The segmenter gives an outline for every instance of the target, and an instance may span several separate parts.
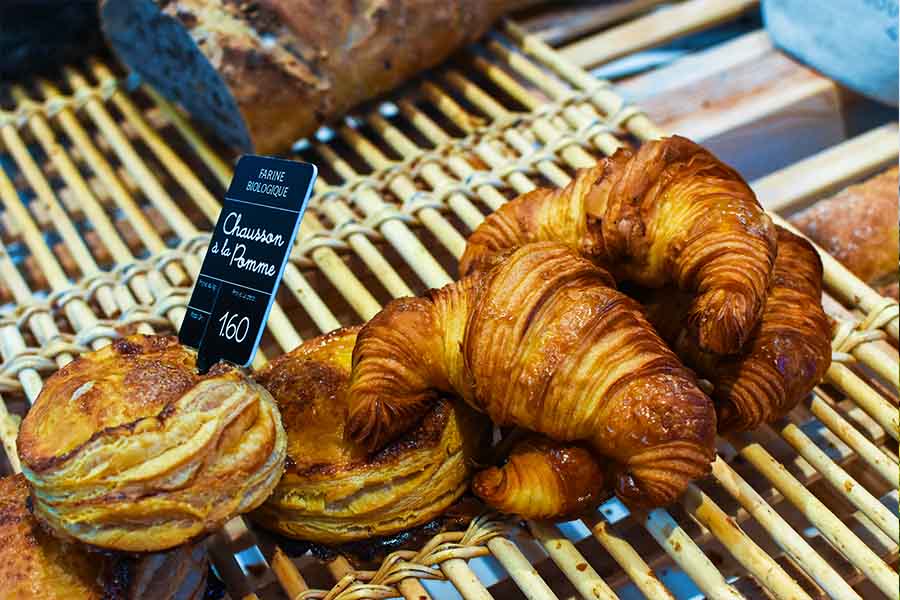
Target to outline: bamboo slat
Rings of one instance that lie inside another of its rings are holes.
[[[535,521],[530,521],[528,525],[531,533],[539,542],[554,562],[574,585],[580,594],[585,598],[593,598],[597,600],[617,600],[618,596],[578,551],[576,547],[551,523]]]
[[[757,6],[757,0],[690,0],[663,10],[654,12],[614,28],[579,41],[564,48],[560,53],[562,58],[582,67],[593,67],[639,50],[655,46],[696,31],[706,29],[730,20]]]

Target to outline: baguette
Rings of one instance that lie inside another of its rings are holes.
[[[320,2],[309,0],[101,0],[102,29],[121,60],[169,98],[179,101],[195,118],[230,145],[242,151],[271,153],[287,149],[296,140],[314,132],[319,125],[346,112],[351,107],[397,86],[418,72],[438,64],[457,48],[480,37],[501,13],[532,2],[528,0],[379,0]]]

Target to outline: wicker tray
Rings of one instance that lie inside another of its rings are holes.
[[[827,309],[836,320],[833,363],[822,386],[783,422],[739,438],[721,439],[712,477],[691,486],[679,504],[637,520],[613,503],[573,524],[509,522],[486,514],[464,531],[440,534],[418,551],[394,552],[377,571],[359,571],[341,557],[324,564],[309,557],[293,560],[266,542],[259,551],[254,534],[238,518],[210,541],[212,554],[232,596],[280,597],[272,578],[289,598],[404,598],[522,596],[535,600],[578,594],[588,598],[670,598],[692,588],[711,598],[843,598],[898,597],[897,441],[897,352],[882,338],[898,339],[898,307],[872,290],[825,254]],[[318,163],[321,174],[269,322],[257,364],[316,334],[371,317],[388,298],[417,293],[449,282],[467,235],[492,208],[540,184],[564,185],[576,169],[623,145],[663,134],[639,108],[513,24],[507,23],[485,41],[387,102],[368,108],[339,128],[295,148],[298,157]],[[7,470],[19,470],[14,448],[18,420],[39,392],[44,378],[75,356],[130,331],[167,332],[178,330],[231,167],[174,108],[149,89],[119,79],[100,61],[81,69],[66,69],[62,82],[10,90],[14,106],[0,114],[0,304],[0,424]],[[812,196],[851,175],[844,169],[826,169],[841,153],[840,147],[754,184],[761,198],[778,193],[781,207]],[[868,171],[884,163],[881,153],[863,152]],[[805,172],[817,172],[816,180],[803,184]],[[697,28],[684,20],[683,32]]]

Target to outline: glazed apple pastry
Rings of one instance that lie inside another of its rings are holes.
[[[201,600],[206,590],[207,554],[203,544],[184,545],[169,551],[136,556],[91,552],[80,543],[63,541],[48,533],[28,509],[29,489],[25,478],[21,474],[0,479],[0,600],[143,600]]]
[[[474,491],[498,508],[512,507],[525,517],[544,517],[586,509],[604,485],[599,476],[631,507],[655,507],[671,503],[692,480],[708,473],[714,453],[716,422],[712,401],[698,389],[695,379],[649,325],[639,304],[616,290],[610,274],[563,244],[543,242],[522,246],[494,266],[419,298],[393,300],[361,330],[353,353],[353,366],[348,393],[348,431],[353,440],[374,451],[403,435],[433,407],[443,393],[454,393],[500,426],[519,426],[554,441],[518,449],[518,454],[546,473],[559,472],[561,458],[579,463],[567,465],[587,474],[586,489],[563,489],[553,482],[565,482],[565,477],[548,477],[536,491],[534,477],[512,480],[517,461],[476,475]],[[523,501],[518,494],[532,494],[532,501]]]
[[[337,544],[397,533],[435,519],[466,491],[479,450],[488,445],[489,422],[466,406],[440,397],[397,439],[374,454],[348,436],[345,431],[351,358],[359,327],[338,330],[307,342],[270,362],[255,377],[276,399],[287,434],[287,466],[283,477],[268,500],[250,516],[261,525],[288,537],[326,544]]]
[[[118,340],[98,351],[86,353],[49,377],[36,401],[22,422],[18,443],[20,459],[31,489],[34,513],[56,536],[106,549],[134,552],[157,551],[172,548],[218,529],[224,522],[261,504],[275,486],[283,471],[286,437],[272,396],[237,368],[220,362],[202,376],[196,370],[196,352],[179,344],[175,337],[135,335]]]

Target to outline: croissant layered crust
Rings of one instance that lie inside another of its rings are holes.
[[[636,153],[623,148],[591,168],[579,171],[567,187],[556,189],[538,189],[514,199],[489,216],[470,237],[460,263],[461,276],[486,268],[507,250],[535,241],[562,242],[611,271],[618,281],[631,281],[651,288],[671,284],[693,296],[685,322],[701,349],[721,354],[736,352],[744,345],[760,316],[776,251],[774,226],[741,176],[702,147],[680,136],[645,143]]]
[[[720,431],[749,430],[783,417],[803,399],[823,377],[831,362],[830,323],[821,305],[822,289],[822,263],[810,242],[778,226],[778,250],[765,309],[760,323],[741,352],[734,356],[723,357],[703,352],[690,337],[682,324],[690,299],[671,290],[651,293],[646,301],[648,318],[684,361],[713,383]]]
[[[282,413],[288,441],[286,473],[271,496],[251,517],[265,527],[293,538],[332,544],[394,534],[434,519],[461,496],[468,487],[473,462],[480,445],[488,442],[489,422],[464,405],[455,406],[446,399],[440,399],[404,435],[374,455],[346,435],[347,395],[352,353],[359,328],[347,328],[308,341],[286,355],[277,358],[255,375],[257,380],[272,393]]]
[[[558,442],[542,436],[532,435],[514,446],[506,463],[501,468],[493,467],[480,471],[473,480],[472,486],[473,492],[488,504],[505,513],[516,514],[528,519],[542,519],[572,516],[595,507],[609,495],[604,476],[604,468],[589,449],[573,444]]]
[[[200,544],[183,546],[167,552],[131,557],[89,552],[83,545],[60,540],[46,531],[28,510],[29,488],[22,474],[0,479],[0,600],[40,599],[45,600],[134,600],[151,598],[155,600],[198,600],[204,596],[207,568],[206,549]]]
[[[454,392],[499,425],[515,425],[563,442],[581,442],[599,455],[611,459],[610,482],[619,496],[633,506],[658,506],[670,503],[691,480],[709,472],[716,426],[713,403],[698,389],[692,373],[685,369],[644,318],[640,305],[615,289],[610,274],[561,244],[538,243],[519,248],[497,265],[420,298],[400,299],[389,304],[361,330],[354,352],[349,397],[348,427],[353,439],[377,449],[402,433],[434,403],[437,391]]]
[[[56,372],[46,382],[36,402],[23,421],[17,444],[24,472],[31,486],[34,512],[58,537],[77,540],[102,548],[133,552],[165,550],[217,529],[229,519],[258,506],[271,492],[283,472],[286,438],[275,403],[268,392],[235,368],[219,362],[205,376],[197,373],[195,352],[180,345],[174,337],[136,335],[120,339],[100,350],[88,353]]]

